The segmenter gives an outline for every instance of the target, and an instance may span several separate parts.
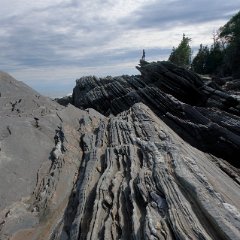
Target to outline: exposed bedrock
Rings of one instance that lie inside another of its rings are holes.
[[[47,240],[144,239],[193,239],[234,240],[240,237],[240,171],[223,159],[199,150],[204,147],[207,151],[221,146],[224,150],[215,151],[222,156],[225,151],[230,151],[227,155],[229,161],[231,154],[239,154],[239,116],[233,113],[238,111],[238,106],[230,107],[228,111],[222,109],[223,105],[216,106],[211,108],[206,105],[197,106],[199,103],[177,98],[152,84],[147,83],[141,76],[98,79],[90,77],[79,80],[72,99],[80,99],[82,110],[70,105],[64,107],[38,94],[22,83],[15,80],[8,75],[0,73],[0,87],[8,92],[0,97],[0,205],[0,240]],[[214,136],[224,138],[222,145],[217,142],[214,148],[207,145],[212,144]],[[185,141],[193,142],[195,133],[196,142],[204,145],[198,149]]]
[[[218,167],[218,159],[211,155],[203,153],[187,144],[178,136],[147,107],[143,104],[135,104],[132,108],[119,114],[115,117],[103,118],[96,124],[96,119],[85,119],[81,120],[80,132],[84,132],[81,138],[81,145],[83,152],[83,156],[77,181],[62,220],[53,232],[52,239],[77,239],[237,239],[240,229],[239,214],[238,210],[240,205],[239,178],[236,171],[236,178],[231,178]]]
[[[75,106],[82,108],[91,107],[108,116],[111,114],[115,115],[127,109],[137,102],[141,102],[145,104],[177,133],[192,145],[203,151],[211,153],[219,157],[223,157],[236,167],[240,166],[239,160],[240,150],[240,103],[238,99],[222,89],[214,82],[204,80],[194,73],[178,67],[168,62],[157,62],[149,63],[142,60],[138,68],[142,76],[128,76],[100,78],[92,77],[83,77],[76,81],[76,86],[73,92],[73,102]]]

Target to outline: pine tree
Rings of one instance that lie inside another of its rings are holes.
[[[211,74],[215,73],[219,73],[222,66],[224,56],[224,52],[219,41],[217,41],[211,46],[208,57],[206,61],[206,73]]]
[[[204,46],[201,44],[197,54],[194,58],[192,62],[192,70],[200,74],[206,74],[208,73],[207,66],[209,55],[210,54],[208,46]]]
[[[185,34],[183,34],[183,37],[180,43],[177,48],[173,48],[168,60],[173,63],[179,66],[185,67],[186,68],[190,67],[191,59],[191,49],[189,44],[191,40],[191,39],[185,36]]]

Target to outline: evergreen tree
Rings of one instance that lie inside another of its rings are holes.
[[[191,39],[185,36],[185,34],[183,34],[183,37],[180,43],[177,48],[173,48],[168,60],[173,63],[179,66],[186,67],[187,69],[190,65],[191,61],[191,49],[189,44],[191,40]]]
[[[199,50],[192,63],[192,69],[196,72],[200,74],[218,74],[222,71],[219,70],[221,69],[225,53],[223,48],[219,41],[215,40],[213,45],[212,45],[210,49],[206,46],[203,46],[201,43]]]
[[[226,44],[224,63],[224,67],[230,69],[231,73],[235,74],[238,77],[240,77],[240,11],[232,17],[224,26],[219,29],[220,33],[219,36],[222,41]]]
[[[209,54],[206,60],[206,73],[208,74],[219,73],[222,65],[224,56],[224,52],[219,41],[216,41],[211,47],[209,53]]]
[[[200,74],[206,74],[208,73],[207,66],[209,55],[210,54],[208,46],[204,46],[201,44],[197,54],[194,58],[192,62],[192,70]]]
[[[234,77],[240,77],[240,11],[232,17],[224,26],[219,29],[218,34],[214,34],[214,42],[210,49],[201,45],[199,50],[192,63],[192,69],[198,73],[203,74],[210,74],[227,75],[231,74],[236,76]]]
[[[219,36],[222,38],[225,38],[226,42],[230,43],[239,41],[240,39],[240,11],[232,17],[224,26],[220,28],[220,32]]]

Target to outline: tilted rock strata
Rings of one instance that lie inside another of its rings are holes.
[[[149,107],[167,124],[186,141],[201,150],[226,159],[235,166],[239,167],[240,143],[239,127],[240,119],[240,104],[239,100],[230,95],[212,82],[206,82],[197,75],[182,68],[177,67],[167,62],[149,63],[142,61],[139,69],[142,75],[140,76],[128,76],[100,78],[92,77],[83,77],[77,80],[73,93],[73,104],[81,108],[91,107],[106,115],[113,114],[115,115],[127,109],[137,102],[141,102],[145,104]]]
[[[19,189],[22,193],[20,197],[16,196],[0,211],[0,239],[74,239],[217,239],[238,239],[240,232],[240,184],[239,171],[225,161],[214,156],[200,151],[187,143],[171,129],[148,107],[144,103],[133,104],[131,108],[115,115],[104,116],[92,109],[80,110],[70,105],[66,108],[41,97],[49,111],[46,115],[32,115],[33,109],[28,109],[27,117],[17,115],[10,118],[29,123],[28,127],[33,139],[39,139],[38,147],[48,154],[42,159],[39,167],[32,168],[34,177],[27,170],[16,178],[30,178],[35,183],[31,185],[27,183]],[[30,162],[36,162],[30,144],[25,158]],[[15,138],[21,147],[11,150],[16,156],[22,147],[21,136],[16,134]],[[178,101],[169,95],[164,95],[181,106],[190,107]],[[15,186],[8,186],[16,192],[18,185],[15,180]],[[2,150],[10,159],[10,154],[5,152],[5,146]],[[218,112],[214,112],[211,116],[215,119]],[[0,169],[3,173],[5,166],[0,165]],[[41,133],[33,135],[35,130]],[[229,112],[229,123],[232,116]],[[13,157],[10,161],[17,162]],[[26,170],[29,164],[24,164]],[[0,189],[3,193],[7,190]]]
[[[103,119],[94,130],[96,134],[88,133],[82,137],[82,144],[84,153],[78,179],[70,205],[66,212],[65,218],[54,233],[54,239],[60,239],[62,235],[72,239],[149,239],[154,237],[158,239],[237,239],[240,229],[239,220],[239,185],[217,167],[216,158],[208,154],[203,153],[188,145],[171,130],[160,120],[144,104],[136,104],[129,110],[109,119]]]

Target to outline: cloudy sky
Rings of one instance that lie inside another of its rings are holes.
[[[116,0],[40,0],[36,1],[28,0],[0,0],[0,70],[8,72],[17,79],[25,82],[44,95],[59,96],[71,92],[77,78],[86,75],[95,75],[100,76],[128,74],[138,74],[135,68],[142,54],[142,49],[146,49],[146,61],[167,60],[173,46],[177,46],[181,39],[183,32],[192,39],[191,45],[196,53],[199,43],[212,44],[212,34],[234,14],[240,10],[240,0]]]

